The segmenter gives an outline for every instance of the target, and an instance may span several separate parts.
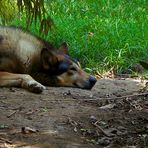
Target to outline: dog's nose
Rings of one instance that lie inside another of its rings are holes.
[[[95,77],[91,76],[90,75],[89,80],[90,84],[93,86],[97,81],[97,79]]]

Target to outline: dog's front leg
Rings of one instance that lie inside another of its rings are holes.
[[[45,86],[44,86],[38,82],[33,79],[30,75],[24,74],[17,74],[5,72],[0,72],[0,86],[3,87],[21,87],[26,89],[32,92],[37,93],[41,93],[45,88]]]
[[[58,86],[59,82],[59,80],[57,76],[52,76],[54,75],[51,76],[45,73],[41,73],[39,72],[37,73],[32,73],[31,76],[36,80],[42,84],[46,86]]]

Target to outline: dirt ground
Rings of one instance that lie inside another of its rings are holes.
[[[136,82],[131,79],[127,80],[118,80],[100,79],[91,91],[73,88],[49,87],[41,94],[34,94],[22,89],[16,88],[0,88],[0,148],[15,148],[19,147],[28,148],[83,148],[81,147],[88,148],[94,147],[95,148],[129,147],[133,148],[135,147],[140,148],[148,147],[148,93],[147,88],[143,89],[142,83]]]

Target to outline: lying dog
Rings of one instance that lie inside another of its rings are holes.
[[[72,87],[76,87],[86,89],[91,89],[96,82],[96,78],[87,74],[87,73],[82,70],[78,62],[71,58],[68,54],[68,48],[66,43],[64,43],[58,48],[60,49],[55,49],[52,45],[38,37],[35,36],[20,29],[12,27],[8,27],[0,26],[0,87],[21,87],[26,89],[32,92],[38,93],[42,92],[45,88],[45,86],[57,86]]]

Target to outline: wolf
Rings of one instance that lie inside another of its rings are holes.
[[[17,27],[0,26],[0,87],[18,87],[26,89],[31,92],[37,93],[41,93],[47,86],[68,87],[75,87],[85,89],[90,89],[94,86],[97,81],[95,77],[88,74],[81,68],[79,62],[69,56],[68,51],[68,47],[65,42],[61,44],[59,48],[53,47],[50,43],[31,33]]]

